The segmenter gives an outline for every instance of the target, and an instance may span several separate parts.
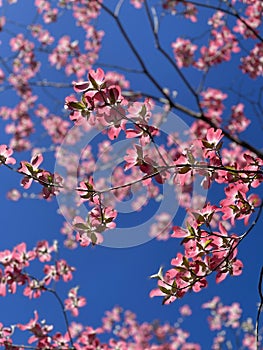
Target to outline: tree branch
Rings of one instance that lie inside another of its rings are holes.
[[[258,309],[256,323],[256,334],[257,350],[261,349],[258,347],[260,346],[259,341],[259,327],[260,315],[263,309],[263,294],[262,290],[263,272],[263,265],[261,268],[259,281],[258,286],[258,291],[260,298],[260,303]]]

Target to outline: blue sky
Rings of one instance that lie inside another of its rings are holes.
[[[192,293],[171,305],[162,307],[160,298],[149,299],[149,291],[155,287],[155,282],[148,278],[162,265],[169,267],[170,261],[181,247],[178,240],[170,240],[166,242],[151,241],[135,247],[122,249],[102,247],[90,247],[69,251],[63,248],[62,235],[59,233],[63,220],[57,213],[58,207],[57,201],[47,202],[31,199],[22,199],[17,203],[6,201],[6,190],[13,187],[19,188],[20,176],[1,167],[0,177],[2,185],[0,194],[1,206],[1,231],[0,250],[9,249],[22,241],[26,241],[29,247],[33,247],[38,240],[46,239],[50,242],[55,239],[60,241],[60,255],[77,268],[72,285],[80,285],[80,294],[87,298],[87,306],[80,311],[79,321],[95,326],[99,324],[105,310],[110,310],[115,304],[136,312],[139,321],[150,321],[157,318],[163,321],[175,322],[178,316],[178,308],[187,303],[193,308],[193,315],[185,324],[185,329],[191,333],[191,340],[201,343],[207,349],[211,341],[210,333],[206,330],[204,340],[204,328],[208,330],[206,318],[207,313],[200,311],[201,304],[218,294],[224,303],[228,304],[236,301],[240,303],[244,310],[244,316],[256,317],[256,305],[259,300],[257,286],[262,260],[262,242],[261,223],[254,229],[246,240],[240,245],[239,254],[245,265],[243,273],[240,277],[227,279],[219,285],[215,284],[213,275],[209,279],[209,287],[200,293]],[[194,107],[187,91],[169,65],[155,52],[150,30],[144,12],[133,10],[125,0],[121,14],[121,18],[139,51],[145,59],[150,70],[164,87],[178,91],[178,101]],[[6,325],[18,322],[25,323],[33,316],[33,309],[38,308],[41,318],[45,318],[48,323],[55,323],[58,330],[65,330],[59,307],[51,295],[45,295],[40,299],[29,301],[19,292],[15,295],[0,299],[0,321]],[[140,68],[132,54],[128,50],[112,20],[104,14],[98,21],[98,27],[106,30],[99,62],[136,68]],[[249,82],[248,91],[258,88],[261,83],[256,81],[251,82],[226,64],[221,68],[213,70],[205,85],[217,88],[227,87],[233,82],[237,89],[242,77],[244,84]],[[163,17],[161,23],[161,31],[164,45],[171,54],[170,43],[178,36],[192,36],[193,24],[182,20],[175,21],[175,17]],[[71,89],[51,91],[62,101],[60,106],[41,91],[39,103],[47,104],[52,112],[63,114],[63,98],[71,93]],[[20,23],[28,23],[29,11],[21,3],[5,9],[7,17]],[[145,77],[137,74],[128,74],[133,88],[156,94],[156,91]],[[244,135],[254,144],[261,147],[261,129],[252,125]],[[54,70],[44,70],[46,80],[70,82],[74,79]],[[61,25],[52,24],[49,29],[58,37],[66,32],[65,23],[61,18]],[[13,105],[12,91],[2,92],[1,104]],[[200,74],[190,70],[186,76],[197,85]],[[36,146],[47,146],[50,141],[47,137],[35,139]],[[70,285],[60,283],[57,288],[64,298]],[[81,40],[80,31],[70,27],[70,35]],[[208,198],[217,198],[217,187],[209,189]],[[251,115],[252,123],[256,119],[253,110],[248,106],[247,115]],[[51,155],[47,155],[46,166],[54,166]],[[229,97],[229,102],[236,103],[238,99],[234,94]],[[7,143],[8,137],[1,131],[2,143]],[[0,46],[2,58],[6,53],[7,47]],[[0,34],[0,40],[4,42],[6,33]],[[243,233],[241,226],[237,225],[237,233]],[[29,159],[30,155],[24,154],[20,159]],[[204,19],[201,19],[200,29],[201,33]],[[33,190],[38,192],[38,186],[34,186]],[[184,119],[188,124],[191,119]],[[12,32],[17,27],[13,25]],[[131,220],[127,217],[122,220]]]

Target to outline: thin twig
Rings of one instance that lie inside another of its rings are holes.
[[[232,237],[233,241],[230,245],[229,250],[225,258],[218,263],[212,270],[208,271],[203,275],[196,275],[196,278],[186,286],[178,288],[173,294],[167,296],[167,297],[176,296],[178,292],[179,291],[191,288],[197,282],[207,277],[214,272],[227,261],[230,256],[248,234],[250,233],[257,223],[261,215],[263,207],[263,198],[262,198],[260,207],[259,208],[257,215],[255,219],[250,226],[248,230],[246,230],[244,234],[242,236],[238,237]],[[167,282],[162,279],[162,280],[167,286],[172,287],[172,285],[168,282]],[[263,296],[262,298],[262,304],[263,302]]]
[[[187,113],[188,110],[189,109],[174,103],[173,99],[169,95],[163,88],[155,78],[149,71],[145,63],[132,41],[128,34],[124,28],[122,23],[120,20],[105,4],[101,3],[101,7],[114,19],[121,33],[140,65],[144,73],[153,84],[156,88],[167,101],[169,105],[173,108],[178,109]],[[245,141],[240,139],[236,136],[233,135],[225,129],[222,130],[225,136],[231,141],[247,149],[256,154],[259,158],[263,159],[263,152]],[[200,105],[198,96],[192,87],[188,85],[189,88],[196,100],[198,106],[199,112],[193,112],[189,115],[194,118],[203,121],[213,128],[218,130],[218,126],[213,121],[206,117]],[[189,84],[183,75],[178,72],[181,70],[176,70],[185,83]],[[167,58],[172,64],[172,58],[164,51],[163,53]],[[177,108],[180,106],[182,108]],[[149,22],[152,23],[152,20]]]
[[[239,20],[262,42],[263,42],[263,38],[258,34],[256,30],[247,23],[238,13],[230,2],[226,1],[224,2],[227,2],[227,5],[232,11],[226,9],[222,7],[220,7],[220,11],[231,16],[235,17]],[[200,3],[195,1],[179,0],[179,1],[184,3],[187,4],[187,3],[192,4],[196,6],[218,11],[218,6],[215,6],[210,4],[204,3]]]
[[[70,342],[72,349],[75,349],[73,341],[70,330],[69,325],[69,323],[67,315],[65,311],[64,305],[61,299],[55,290],[47,288],[46,290],[53,294],[57,300],[61,308],[65,322],[67,330],[69,336]]]
[[[263,307],[263,294],[262,290],[263,272],[263,265],[261,268],[259,281],[258,286],[258,291],[260,298],[260,302],[257,313],[256,326],[256,334],[257,350],[259,350],[259,331],[260,315],[262,311]]]
[[[145,6],[148,19],[151,25],[151,28],[154,36],[155,44],[157,49],[168,61],[173,67],[184,83],[196,100],[198,107],[199,105],[199,110],[202,111],[201,106],[200,108],[200,103],[198,95],[192,86],[186,78],[182,71],[177,65],[174,59],[162,48],[159,37],[158,32],[156,32],[156,26],[154,25],[154,21],[156,22],[157,21],[157,17],[155,15],[155,20],[153,21],[151,17],[151,13],[148,5],[147,0],[145,0],[144,3]]]

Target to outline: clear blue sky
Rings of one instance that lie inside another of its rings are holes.
[[[185,324],[185,329],[190,331],[192,342],[200,342],[204,349],[208,348],[211,340],[206,320],[207,314],[200,311],[202,303],[210,299],[215,295],[219,295],[224,303],[240,302],[244,310],[244,315],[255,318],[258,299],[257,288],[259,273],[262,263],[262,223],[258,225],[240,247],[240,257],[245,266],[243,274],[236,278],[227,278],[221,285],[216,285],[213,276],[209,278],[209,287],[200,293],[192,293],[170,306],[161,306],[161,298],[150,299],[148,295],[156,283],[147,277],[157,271],[160,265],[168,267],[171,259],[180,248],[178,239],[165,242],[152,241],[132,248],[118,249],[103,247],[90,247],[69,251],[63,248],[62,235],[59,233],[63,220],[56,212],[58,208],[56,200],[49,202],[30,199],[22,199],[17,203],[6,201],[6,190],[12,187],[19,187],[20,176],[1,167],[0,175],[1,185],[0,199],[1,203],[1,231],[0,250],[10,249],[21,241],[26,241],[30,248],[39,240],[46,239],[50,242],[55,239],[60,241],[61,257],[65,257],[69,263],[77,268],[72,284],[59,284],[58,289],[63,297],[71,285],[80,285],[80,294],[87,298],[87,306],[80,310],[79,320],[85,324],[95,326],[99,324],[105,310],[110,310],[115,304],[134,311],[138,316],[139,321],[150,321],[157,318],[163,321],[175,322],[178,316],[178,308],[187,303],[193,308],[193,316]],[[171,89],[177,90],[180,103],[188,103],[189,95],[170,66],[155,53],[152,36],[144,13],[132,9],[126,0],[121,13],[121,18],[151,70],[160,82]],[[57,330],[64,330],[64,323],[57,303],[51,295],[43,295],[40,299],[29,301],[20,293],[0,299],[0,321],[6,325],[18,322],[25,323],[33,316],[33,309],[38,308],[41,318],[45,318],[48,324],[53,323],[57,326]],[[114,23],[106,14],[98,22],[98,27],[106,30],[99,62],[119,65],[128,67],[139,68],[138,64],[123,42]],[[170,52],[169,43],[178,36],[191,36],[194,27],[191,23],[185,25],[186,21],[175,20],[175,18],[163,18],[161,24],[164,44]],[[215,69],[205,85],[217,88],[228,87],[236,78],[236,85],[242,73],[234,72],[228,64],[219,69]],[[29,6],[32,2],[28,0],[28,9],[21,3],[6,10],[5,15],[20,23],[27,23],[29,19]],[[69,22],[62,21],[60,26],[50,25],[51,32],[55,31],[57,37],[68,32],[72,38],[79,38],[79,31],[69,26]],[[132,86],[136,89],[156,93],[147,80],[139,75],[129,75]],[[48,80],[72,82],[73,77],[65,77],[53,70],[46,70],[46,75],[42,77]],[[260,145],[262,130],[258,131],[252,126],[245,135],[256,145]],[[62,104],[54,106],[56,115],[62,113],[63,105],[63,97],[71,93],[70,89],[55,91]],[[9,91],[0,95],[0,103],[12,105],[12,93]],[[40,98],[39,103],[47,104],[52,111],[53,100],[39,90]],[[49,138],[36,138],[36,146],[48,145]],[[197,85],[199,75],[191,71],[187,76]],[[1,127],[1,143],[9,142]],[[7,47],[0,46],[0,53],[2,57],[6,54]],[[250,91],[261,83],[255,81],[246,91]],[[248,108],[247,115],[255,119],[253,111]],[[213,198],[215,189],[209,190],[209,197]],[[228,100],[232,103],[236,103],[237,99],[233,96]],[[6,33],[0,34],[0,39],[4,42]],[[51,157],[48,157],[47,166],[52,166]],[[203,18],[200,23],[200,32],[202,32]],[[20,158],[29,159],[29,154]],[[32,188],[37,192],[38,186]],[[127,216],[124,220],[130,220]]]

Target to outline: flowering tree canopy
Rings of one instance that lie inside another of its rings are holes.
[[[200,350],[203,345],[189,339],[191,331],[184,331],[183,321],[193,314],[188,304],[181,305],[178,316],[168,322],[139,320],[133,312],[116,305],[106,313],[99,326],[75,320],[89,301],[82,295],[88,269],[97,272],[94,265],[83,268],[76,284],[72,277],[77,274],[81,251],[97,253],[98,247],[134,249],[153,240],[166,257],[172,246],[173,254],[164,267],[152,260],[151,281],[147,281],[149,298],[161,297],[162,305],[175,304],[193,292],[202,293],[214,282],[219,285],[228,278],[241,276],[246,264],[246,256],[239,251],[254,234],[259,236],[262,207],[263,154],[261,141],[262,119],[263,34],[262,27],[263,5],[261,0],[168,1],[134,0],[37,0],[24,3],[20,0],[0,0],[0,76],[2,135],[0,146],[0,159],[2,183],[8,178],[8,186],[3,186],[7,199],[14,202],[12,208],[30,208],[30,199],[58,213],[61,228],[51,239],[48,233],[39,240],[27,239],[21,228],[18,243],[11,247],[2,246],[0,253],[0,296],[7,298],[9,293],[27,297],[32,304],[50,294],[59,306],[59,318],[64,322],[64,330],[57,329],[56,325],[43,320],[36,306],[30,321],[21,321],[19,313],[15,324],[0,323],[0,344],[5,349],[37,349]],[[256,261],[258,285],[248,286],[258,292],[258,304],[255,308],[256,319],[242,318],[242,310],[237,300],[227,305],[217,296],[201,305],[208,310],[209,329],[216,332],[211,349],[262,349],[260,315],[263,305],[263,263]],[[30,209],[22,220],[28,232],[40,229],[40,219],[30,218]],[[103,277],[98,272],[87,288],[93,288]],[[108,286],[105,282],[99,299],[107,298]],[[45,213],[45,231],[51,230],[50,221]],[[12,209],[8,219],[14,221],[16,209]],[[129,276],[129,283],[133,284],[133,276]],[[115,271],[106,271],[113,277]]]

